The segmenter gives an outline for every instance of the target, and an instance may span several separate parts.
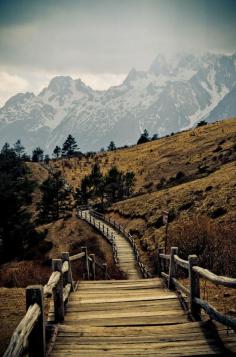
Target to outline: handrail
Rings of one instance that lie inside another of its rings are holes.
[[[213,273],[206,269],[202,268],[198,266],[193,266],[193,271],[197,273],[202,277],[210,281],[216,285],[220,285],[231,288],[236,288],[236,279],[223,276],[219,276]]]
[[[163,254],[161,249],[159,247],[157,254],[157,262],[158,274],[166,279],[169,289],[175,289],[189,297],[190,311],[193,317],[198,321],[201,317],[201,309],[204,309],[207,314],[213,319],[229,327],[236,328],[236,319],[228,316],[219,312],[211,305],[207,302],[201,299],[200,294],[200,278],[203,278],[217,285],[221,285],[230,288],[236,288],[236,279],[217,275],[208,270],[198,266],[198,259],[196,255],[190,255],[186,261],[177,255],[178,249],[177,247],[171,247],[171,254]],[[187,270],[189,274],[189,288],[187,288],[178,281],[176,275],[176,271],[177,265]],[[163,266],[164,260],[169,262],[168,273],[165,272]]]
[[[82,253],[79,253],[69,257],[69,260],[72,261],[79,259],[85,256],[85,252],[80,252]]]
[[[79,209],[82,207],[80,206],[79,205],[78,211],[78,215],[80,218],[85,220],[95,228],[101,232],[102,234],[112,246],[113,258],[115,263],[117,264],[118,262],[117,248],[116,245],[115,238],[107,229],[106,231],[103,224],[101,228],[100,222],[96,223],[95,219],[93,217],[95,214],[99,216],[100,217],[104,215],[100,214],[96,214],[98,213],[91,210],[89,211],[91,215],[87,215],[86,211],[84,215],[83,214],[83,210]],[[93,211],[93,216],[91,214]]]
[[[189,268],[189,264],[188,261],[184,260],[177,255],[174,255],[174,261],[180,266],[185,269],[188,269]]]
[[[4,357],[16,357],[20,355],[25,349],[27,347],[27,343],[28,337],[33,329],[41,313],[40,306],[36,303],[32,304],[34,305],[30,305],[25,315],[15,330],[13,334],[9,345],[7,349],[4,354]]]
[[[89,211],[90,215],[98,218],[104,221],[119,231],[126,239],[130,244],[133,249],[138,265],[142,274],[144,278],[148,278],[152,277],[152,275],[149,271],[147,267],[146,268],[142,262],[141,264],[138,248],[131,234],[127,232],[126,231],[124,227],[108,217],[102,214],[91,209]],[[91,223],[91,219],[90,221],[88,220],[90,224]],[[115,253],[116,253],[117,256],[117,250]]]
[[[35,347],[39,356],[46,357],[46,342],[45,335],[46,327],[44,303],[44,299],[53,295],[54,297],[54,320],[56,323],[64,321],[64,307],[68,300],[70,293],[73,289],[73,281],[71,267],[71,262],[84,257],[86,264],[85,263],[88,280],[91,278],[90,269],[93,273],[94,281],[96,277],[95,266],[101,267],[104,273],[104,279],[110,279],[110,274],[108,273],[107,264],[100,264],[95,258],[95,254],[93,259],[88,255],[86,247],[81,247],[83,251],[72,256],[67,252],[62,253],[61,259],[52,259],[52,266],[53,270],[47,282],[44,286],[39,285],[27,287],[26,290],[26,300],[27,310],[25,315],[14,331],[9,344],[3,356],[4,357],[19,357],[25,350],[28,345],[29,355],[33,355]]]
[[[160,254],[160,257],[166,260],[170,260],[170,255],[164,254]]]
[[[210,317],[216,321],[235,329],[236,327],[236,318],[231,317],[222,314],[217,310],[210,304],[208,302],[196,297],[194,299],[195,303],[196,303],[201,306]]]
[[[60,279],[61,273],[57,271],[54,271],[51,275],[47,283],[44,287],[43,289],[44,291],[44,296],[46,297],[52,295],[52,292],[55,287],[58,283]]]

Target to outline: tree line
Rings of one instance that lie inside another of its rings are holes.
[[[0,230],[0,263],[16,257],[20,259],[24,258],[26,253],[30,248],[38,243],[45,236],[37,232],[35,224],[32,219],[32,215],[27,208],[32,200],[32,193],[35,188],[35,182],[28,179],[28,169],[25,163],[22,159],[22,149],[19,143],[12,148],[6,144],[2,147],[0,154]]]
[[[128,197],[133,193],[133,189],[135,180],[135,174],[131,171],[125,172],[119,171],[117,167],[113,166],[108,170],[107,174],[103,174],[98,163],[95,163],[92,167],[90,175],[86,175],[81,181],[80,185],[76,191],[76,199],[78,204],[87,204],[91,200],[99,202],[103,208],[104,202],[105,199],[107,203],[112,203],[118,200],[122,200],[124,197]]]

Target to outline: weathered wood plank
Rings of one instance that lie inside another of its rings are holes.
[[[232,288],[236,288],[236,279],[223,276],[220,276],[216,275],[208,270],[195,265],[194,267],[193,265],[193,270],[194,272],[199,274],[202,277],[208,280],[217,285],[220,285]]]
[[[70,261],[73,261],[81,258],[85,256],[85,252],[82,252],[75,255],[71,256],[70,257]]]

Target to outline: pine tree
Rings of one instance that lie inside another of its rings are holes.
[[[31,215],[26,208],[31,201],[31,195],[34,188],[34,183],[28,180],[26,174],[28,169],[23,161],[17,156],[15,151],[7,144],[5,144],[2,149],[0,155],[0,227],[0,240],[2,243],[0,261],[6,261],[13,258],[23,258],[28,249],[39,241],[42,237],[35,231],[35,227],[32,221]]]
[[[116,166],[113,166],[108,172],[105,178],[105,182],[106,186],[105,185],[105,190],[110,196],[111,201],[114,202],[116,198],[120,197],[122,194],[122,172],[119,172],[119,171]]]
[[[73,155],[78,148],[75,138],[70,134],[69,134],[66,140],[63,145],[62,150],[62,154],[65,155]]]
[[[44,151],[39,147],[35,147],[37,148],[33,150],[32,155],[32,161],[36,162],[43,161],[43,155]]]
[[[116,149],[116,145],[115,145],[114,141],[111,141],[107,149],[109,150],[107,151],[114,151]]]
[[[125,193],[128,197],[132,193],[134,185],[135,180],[135,176],[134,172],[130,171],[128,172],[124,175],[125,189]]]
[[[90,196],[90,181],[89,176],[85,176],[81,181],[81,183],[80,187],[77,188],[76,193],[76,200],[78,205],[85,204],[87,204]]]
[[[14,151],[15,151],[18,158],[22,158],[22,157],[24,154],[25,149],[23,145],[21,144],[21,140],[18,139],[14,145]]]
[[[150,141],[149,134],[147,130],[148,129],[144,129],[144,131],[141,135],[137,143],[138,144],[142,144],[147,142]]]
[[[39,222],[44,223],[50,222],[56,220],[65,215],[65,214],[69,209],[69,194],[65,187],[65,183],[61,175],[61,172],[57,172],[49,176],[42,184],[40,188],[43,195],[41,201],[38,206],[39,210],[38,218]]]
[[[60,157],[61,153],[61,148],[58,146],[57,145],[53,151],[53,156],[58,159]]]

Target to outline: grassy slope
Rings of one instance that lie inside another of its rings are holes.
[[[152,142],[140,145],[136,145],[126,149],[117,150],[112,152],[98,153],[92,158],[80,158],[63,159],[54,161],[54,165],[62,171],[72,186],[77,187],[80,183],[82,177],[90,172],[95,160],[99,162],[103,172],[106,172],[112,165],[116,165],[121,170],[126,171],[131,170],[135,172],[137,180],[135,190],[147,191],[156,190],[156,186],[160,181],[161,178],[165,178],[167,182],[171,177],[175,177],[178,172],[182,171],[189,179],[203,176],[204,174],[221,166],[227,160],[235,159],[235,151],[231,149],[236,142],[236,118],[219,122],[184,132]]]
[[[89,173],[96,159],[105,173],[114,163],[121,171],[134,170],[137,179],[135,189],[141,195],[112,205],[108,213],[132,232],[137,241],[142,259],[149,267],[154,269],[156,247],[164,242],[165,227],[158,227],[157,222],[161,220],[162,209],[167,209],[174,212],[175,218],[169,225],[169,244],[177,231],[181,230],[186,224],[191,225],[194,220],[200,225],[209,225],[209,231],[213,226],[217,229],[223,228],[228,230],[233,249],[235,250],[234,238],[232,233],[236,230],[236,118],[234,118],[173,135],[154,142],[106,153],[98,153],[92,158],[57,160],[54,165],[62,170],[70,183],[76,188],[79,184],[81,179],[84,175]],[[206,289],[203,281],[203,295],[209,295],[210,301],[222,311],[236,310],[235,301],[235,294],[231,290],[226,300],[218,297],[224,295],[224,289],[207,285],[210,289]],[[225,209],[226,213],[214,219],[208,216],[219,208]],[[174,179],[180,170],[185,175],[182,181]],[[157,187],[162,177],[165,179],[163,187]],[[192,227],[193,232],[196,227]]]
[[[118,220],[129,229],[137,233],[141,238],[141,242],[147,241],[149,251],[154,251],[159,243],[161,243],[165,234],[165,227],[156,228],[156,222],[162,215],[162,210],[167,209],[174,212],[176,218],[169,224],[169,228],[172,232],[176,228],[183,225],[194,216],[204,216],[220,207],[225,208],[227,213],[213,220],[222,225],[229,225],[236,222],[236,200],[234,195],[236,184],[236,163],[232,162],[223,166],[218,170],[206,177],[158,191],[142,195],[114,204],[109,210],[109,214]]]

